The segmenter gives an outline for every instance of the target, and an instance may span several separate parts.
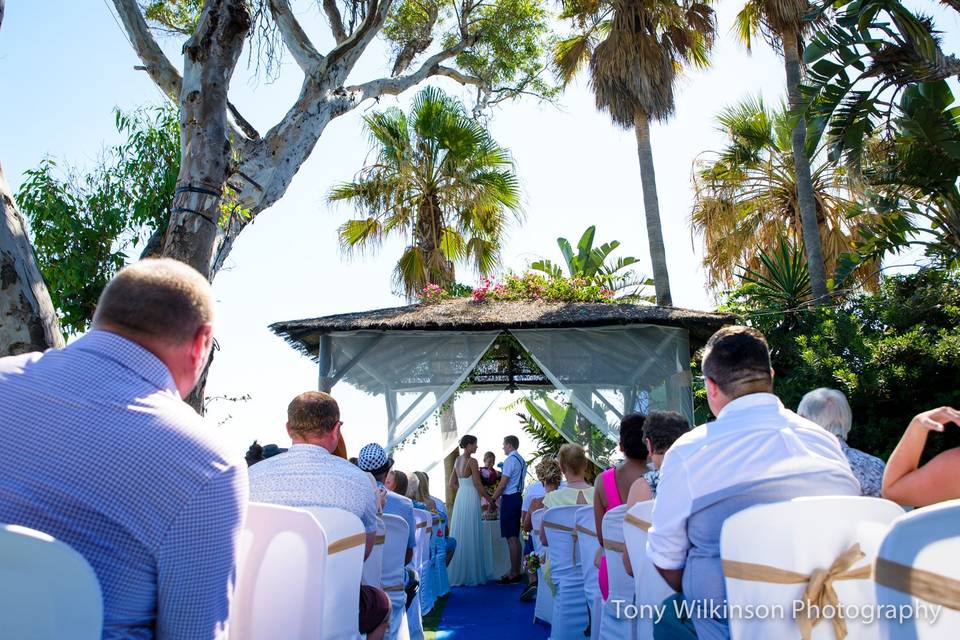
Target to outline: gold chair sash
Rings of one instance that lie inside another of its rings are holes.
[[[596,538],[597,536],[595,532],[588,528],[580,525],[576,525],[576,531],[585,535]]]
[[[944,606],[954,610],[960,610],[960,581],[928,571],[905,565],[878,557],[875,562],[875,582],[903,593],[911,595],[931,603]]]
[[[554,529],[560,531],[566,532],[571,534],[572,542],[571,549],[572,547],[572,554],[571,558],[573,567],[577,565],[577,545],[578,537],[577,528],[550,522],[543,521],[542,527],[546,529]]]
[[[328,544],[328,555],[333,555],[337,553],[363,545],[366,541],[366,533],[361,533],[359,534],[355,534]]]
[[[626,553],[626,548],[624,543],[619,541],[614,540],[610,540],[605,538],[603,542],[603,546],[605,550],[609,550],[615,552],[622,553]]]
[[[415,527],[419,529],[423,528],[427,528],[428,526],[428,522],[424,521],[422,522],[418,522]]]
[[[641,519],[631,514],[626,513],[624,517],[624,522],[628,524],[632,525],[645,531],[649,531],[652,525],[652,523]]]
[[[378,534],[375,538],[375,543],[374,541],[375,546],[382,545],[385,543],[385,535]]]
[[[828,604],[839,612],[839,599],[833,585],[836,580],[858,580],[872,578],[872,568],[870,564],[850,571],[854,564],[865,557],[858,544],[854,544],[836,559],[828,569],[815,569],[809,576],[801,573],[781,569],[773,566],[722,559],[722,566],[725,577],[734,579],[781,584],[807,584],[802,597],[807,606],[801,612],[796,621],[803,640],[810,640],[813,628],[822,621],[819,615]],[[843,640],[847,634],[846,622],[838,613],[831,620],[837,640]]]
[[[382,590],[386,592],[400,592],[404,591],[405,587],[402,583],[397,585],[392,585],[382,586]]]

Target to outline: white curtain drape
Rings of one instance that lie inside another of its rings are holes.
[[[584,444],[594,459],[603,459],[612,452],[612,444],[618,441],[620,420],[625,414],[636,411],[667,410],[678,411],[692,421],[693,409],[689,366],[690,358],[688,334],[684,329],[651,325],[589,328],[547,329],[516,329],[511,332],[561,394],[558,399],[571,403],[581,417],[567,416],[553,407],[552,421],[566,439]]]
[[[407,438],[446,402],[463,382],[496,338],[500,331],[466,332],[422,331],[387,332],[375,331],[357,331],[332,334],[330,338],[330,370],[326,377],[332,382],[345,382],[368,394],[380,396],[387,405],[387,449]]]

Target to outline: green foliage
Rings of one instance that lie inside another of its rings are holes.
[[[560,447],[569,442],[579,443],[583,446],[593,466],[591,476],[595,476],[598,471],[609,466],[611,456],[616,446],[611,439],[579,415],[572,403],[562,403],[552,398],[545,392],[535,392],[518,400],[514,405],[525,410],[517,414],[523,430],[538,446],[532,458],[551,457],[555,458],[558,454]]]
[[[621,244],[616,240],[594,248],[595,226],[589,226],[578,241],[576,254],[567,239],[560,237],[557,242],[566,266],[568,278],[572,280],[582,280],[599,286],[601,290],[609,289],[622,302],[653,301],[651,296],[642,294],[642,289],[653,285],[653,280],[638,278],[629,267],[639,262],[635,257],[630,256],[620,257],[614,260],[609,257]],[[563,279],[563,268],[549,260],[544,259],[531,263],[530,268],[545,274],[552,279]]]
[[[162,29],[185,35],[192,34],[198,23],[204,4],[203,0],[150,0],[144,4],[144,15],[149,22]]]
[[[834,307],[807,311],[794,317],[771,311],[764,301],[755,300],[747,290],[738,292],[727,307],[764,332],[770,344],[776,376],[774,389],[788,407],[795,408],[805,393],[823,385],[845,392],[853,409],[854,425],[849,438],[850,445],[886,459],[915,413],[946,404],[956,405],[960,380],[960,276],[930,269],[907,276],[886,277],[875,293],[858,295]],[[958,431],[949,429],[945,435],[932,434],[927,456],[960,443]]]
[[[382,33],[394,53],[394,75],[401,73],[436,40],[443,49],[454,49],[466,45],[455,58],[457,69],[478,79],[483,84],[479,106],[488,106],[522,95],[530,95],[549,100],[557,96],[558,90],[543,74],[550,45],[550,16],[542,0],[497,0],[481,3],[465,2],[446,6],[434,1],[402,0],[392,7]]]
[[[484,126],[468,117],[460,102],[431,86],[416,95],[409,117],[396,108],[364,117],[371,140],[375,159],[361,170],[355,181],[334,186],[327,199],[332,202],[350,202],[361,214],[340,226],[341,246],[345,252],[376,250],[386,237],[397,234],[408,241],[393,274],[396,288],[412,298],[430,284],[445,286],[454,282],[454,264],[469,263],[481,276],[491,273],[499,263],[499,252],[509,218],[520,216],[520,191],[510,151],[498,145]]]
[[[786,238],[781,238],[778,248],[772,252],[760,251],[758,257],[762,267],[758,269],[745,268],[739,279],[744,283],[742,291],[763,308],[785,310],[785,313],[791,313],[809,301],[812,293],[809,273],[802,248],[795,246]]]
[[[866,260],[875,260],[913,245],[923,245],[928,258],[940,266],[952,267],[960,264],[960,195],[955,182],[960,170],[960,115],[945,79],[956,75],[960,60],[942,51],[942,43],[931,19],[908,9],[898,0],[846,0],[824,5],[821,11],[836,11],[835,23],[821,30],[806,47],[805,60],[809,68],[803,95],[810,139],[826,138],[832,162],[842,162],[862,185],[864,203],[860,214],[875,217],[864,226],[863,239],[844,261],[838,279]]]
[[[36,257],[59,315],[61,326],[67,335],[84,331],[88,326],[101,291],[114,274],[130,260],[131,254],[155,233],[162,234],[166,227],[168,209],[173,198],[180,161],[179,121],[177,112],[167,106],[149,109],[139,109],[131,113],[116,112],[116,128],[127,140],[108,150],[95,168],[84,175],[69,167],[62,171],[54,159],[46,158],[37,167],[28,171],[16,198],[29,222]]]

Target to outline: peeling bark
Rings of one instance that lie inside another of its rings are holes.
[[[55,311],[48,292],[36,263],[32,248],[26,234],[24,219],[17,208],[0,166],[0,357],[49,349],[63,346],[63,339]],[[2,20],[3,4],[0,0],[0,20]]]

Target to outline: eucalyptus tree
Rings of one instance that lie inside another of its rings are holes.
[[[723,110],[716,116],[717,128],[725,134],[725,147],[701,154],[694,166],[694,202],[691,218],[692,232],[703,240],[704,250],[703,266],[710,286],[716,289],[733,286],[739,270],[760,270],[766,255],[778,255],[784,239],[802,250],[804,235],[800,209],[797,197],[797,176],[792,154],[792,122],[786,108],[770,109],[758,98],[750,98]],[[843,168],[827,161],[825,149],[822,145],[813,150],[811,174],[818,226],[827,266],[832,274],[846,255],[854,250],[871,216],[853,216],[860,209]],[[860,266],[856,274],[858,283],[871,286],[877,282],[877,263],[871,261]]]
[[[814,305],[822,305],[828,303],[829,295],[826,270],[817,215],[817,205],[812,182],[809,152],[806,142],[806,125],[804,117],[798,114],[802,107],[801,82],[803,71],[802,59],[804,50],[804,39],[812,30],[814,23],[805,19],[812,12],[813,6],[806,0],[748,0],[736,18],[737,35],[749,50],[756,35],[761,34],[783,54],[789,105],[796,115],[796,123],[791,134],[791,145],[796,177],[796,191],[803,233],[803,244],[807,259]]]
[[[62,346],[63,342],[53,305],[34,256],[33,250],[26,233],[26,226],[0,165],[0,320],[0,357]],[[3,21],[5,2],[0,0],[0,27]]]
[[[707,66],[708,53],[714,41],[716,26],[714,11],[707,0],[565,0],[563,16],[572,22],[575,33],[555,46],[554,64],[563,82],[568,84],[585,64],[589,65],[590,80],[597,108],[608,112],[615,124],[634,130],[637,144],[645,217],[657,303],[668,307],[672,303],[650,137],[650,121],[664,121],[674,114],[675,106],[674,87],[680,65]]]
[[[185,261],[212,278],[223,264],[237,236],[257,215],[281,199],[298,170],[313,151],[329,123],[366,102],[401,93],[430,77],[442,76],[477,89],[480,107],[522,94],[551,95],[551,89],[541,78],[548,27],[548,14],[537,0],[493,0],[481,3],[465,0],[434,7],[416,0],[314,0],[327,20],[333,45],[324,54],[307,33],[289,0],[112,0],[143,69],[180,109],[182,162],[162,253]],[[286,52],[303,74],[300,94],[280,121],[261,134],[229,100],[228,89],[245,45],[249,43],[254,58],[270,72]],[[379,36],[383,38],[394,54],[393,75],[350,83],[358,62]],[[166,56],[155,37],[155,30],[183,39],[183,72]]]

